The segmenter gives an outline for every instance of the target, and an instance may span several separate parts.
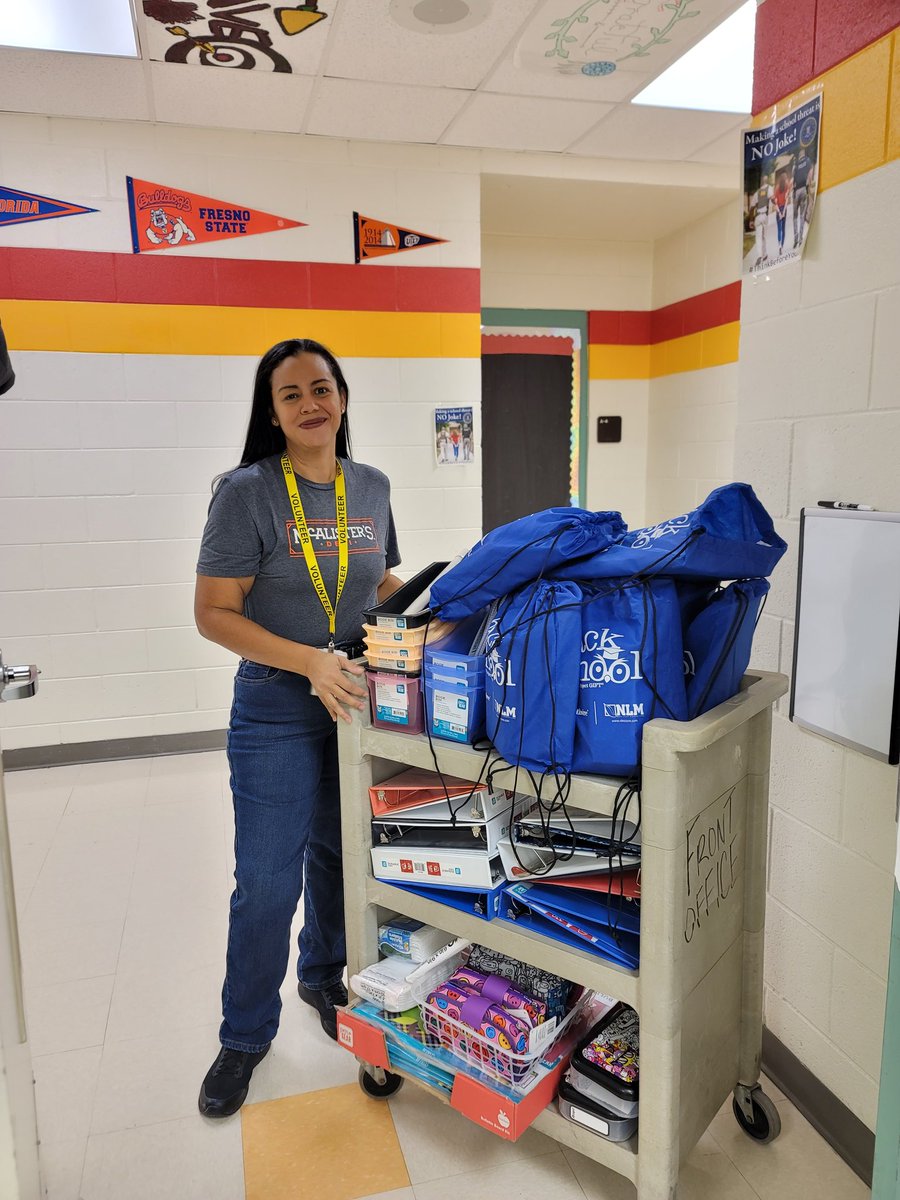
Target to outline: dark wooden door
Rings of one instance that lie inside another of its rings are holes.
[[[553,506],[568,506],[570,498],[570,421],[572,386],[572,359],[564,354],[485,354],[482,358],[482,456],[483,532],[525,515]]]

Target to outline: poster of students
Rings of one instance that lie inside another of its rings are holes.
[[[469,407],[435,408],[435,445],[436,461],[438,465],[460,465],[473,463],[475,458],[474,442],[473,409]]]
[[[801,258],[813,215],[819,171],[819,137],[822,97],[820,93],[768,126],[744,132],[744,178],[743,274],[750,275],[766,272]]]

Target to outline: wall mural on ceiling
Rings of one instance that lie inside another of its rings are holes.
[[[525,31],[516,48],[515,66],[534,72],[603,77],[614,73],[630,60],[631,69],[641,69],[641,65],[633,61],[652,57],[655,49],[672,43],[671,35],[679,23],[699,15],[699,0],[586,0],[572,9],[570,0],[565,13],[551,20],[554,12],[559,12],[559,4],[546,7]]]
[[[178,246],[229,239],[301,226],[305,223],[172,187],[126,176],[133,249],[134,253],[168,249]]]
[[[151,60],[207,66],[292,73],[289,39],[311,28],[329,16],[314,2],[286,7],[274,5],[263,0],[143,0],[143,10],[147,19],[149,54]]]

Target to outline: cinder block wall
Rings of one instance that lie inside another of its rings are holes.
[[[774,580],[754,658],[758,666],[792,670],[799,509],[822,498],[845,498],[891,510],[900,510],[900,336],[900,249],[896,221],[900,182],[900,110],[895,72],[899,33],[883,36],[887,8],[868,0],[853,6],[850,26],[831,3],[797,6],[789,0],[767,0],[759,9],[757,40],[757,95],[783,111],[791,90],[819,71],[823,90],[821,185],[803,263],[743,285],[734,475],[753,483],[791,547]],[[876,1116],[897,834],[895,819],[897,770],[789,724],[785,700],[774,718],[771,801],[771,843],[765,977],[767,1027],[873,1130]]]
[[[0,551],[3,557],[0,641],[7,662],[38,662],[43,672],[39,694],[27,705],[4,704],[0,713],[4,749],[217,729],[226,727],[235,657],[197,635],[192,614],[194,568],[213,477],[236,463],[244,436],[256,359],[283,336],[310,336],[333,344],[348,378],[354,454],[390,476],[405,573],[468,548],[481,535],[481,462],[450,470],[435,465],[433,406],[469,404],[480,409],[480,179],[464,150],[381,147],[376,167],[370,145],[284,135],[163,128],[156,125],[0,115],[0,163],[6,183],[99,209],[97,213],[5,227],[0,255],[0,310],[19,379],[0,404]],[[131,253],[125,174],[305,221],[306,227],[134,257]],[[445,245],[353,266],[353,209],[445,237]]]

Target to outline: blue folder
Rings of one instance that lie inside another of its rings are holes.
[[[632,906],[632,902],[603,898],[596,893],[578,893],[573,890],[542,887],[534,884],[516,883],[505,887],[501,913],[503,919],[579,949],[592,951],[613,962],[631,969],[638,968],[640,915]]]
[[[391,880],[389,885],[489,921],[499,916],[502,898],[505,887],[505,881],[491,890],[453,886],[452,888],[403,883]]]

